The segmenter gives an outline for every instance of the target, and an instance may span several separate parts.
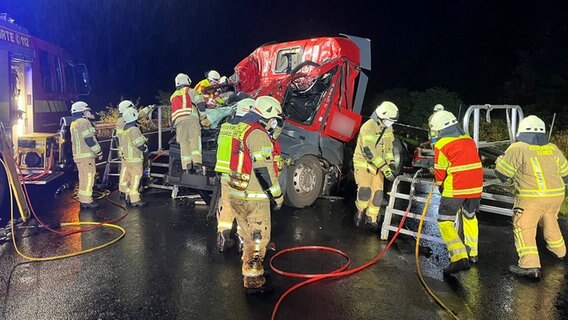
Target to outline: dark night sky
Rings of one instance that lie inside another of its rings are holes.
[[[168,91],[172,89],[174,76],[179,72],[187,72],[196,84],[203,76],[203,71],[215,69],[229,76],[235,64],[263,43],[345,33],[371,38],[373,46],[373,70],[370,76],[371,89],[368,97],[383,90],[398,87],[420,90],[440,85],[456,92],[466,101],[485,102],[500,99],[499,89],[509,79],[518,63],[517,52],[528,48],[535,36],[537,19],[555,11],[553,4],[543,8],[534,1],[487,1],[483,0],[429,1],[411,0],[391,1],[274,1],[112,0],[4,0],[0,5],[0,10],[9,14],[34,35],[57,44],[70,52],[76,61],[85,62],[90,70],[93,93],[87,100],[92,104],[105,105],[110,102],[117,103],[120,95],[133,98],[141,95],[143,104],[155,103],[154,97],[159,89]]]

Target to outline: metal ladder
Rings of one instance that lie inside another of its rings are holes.
[[[121,162],[119,155],[118,143],[118,139],[116,135],[116,130],[113,131],[108,154],[103,175],[102,182],[103,185],[108,185],[109,181],[109,177],[113,176],[118,177],[120,176]],[[118,173],[111,173],[111,167],[116,164],[118,167]],[[116,153],[116,157],[113,156],[113,153]]]

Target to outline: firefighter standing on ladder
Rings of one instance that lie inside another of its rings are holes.
[[[450,274],[469,269],[470,262],[476,264],[478,257],[478,225],[476,214],[479,208],[483,184],[483,170],[475,142],[472,138],[463,131],[454,115],[450,112],[442,110],[433,114],[430,124],[430,131],[437,133],[438,140],[434,145],[434,165],[435,179],[441,193],[441,197],[438,215],[438,225],[442,236],[450,255],[450,265],[444,270],[444,274]],[[462,213],[463,221],[464,241],[461,240],[454,227],[454,223],[458,217],[458,212]]]
[[[88,104],[82,101],[77,101],[71,106],[72,120],[70,127],[70,131],[72,142],[72,147],[73,159],[77,166],[79,182],[78,198],[81,208],[88,209],[92,209],[100,207],[97,203],[93,201],[92,195],[96,171],[95,162],[95,158],[102,159],[102,150],[96,138],[95,129],[89,120],[94,118],[90,111]]]
[[[356,203],[357,211],[354,217],[354,223],[358,228],[364,222],[365,226],[373,230],[378,229],[378,224],[380,207],[383,199],[384,178],[392,182],[395,178],[394,167],[394,159],[393,146],[394,138],[392,126],[398,119],[399,114],[397,106],[393,103],[388,101],[383,101],[376,109],[371,118],[362,125],[359,134],[353,160],[355,179],[358,186]]]
[[[245,290],[245,294],[263,293],[272,290],[272,286],[264,274],[263,263],[270,237],[271,227],[270,220],[271,202],[277,211],[281,206],[283,201],[282,191],[279,184],[274,164],[274,148],[271,136],[277,127],[282,126],[282,110],[280,104],[275,98],[268,96],[262,96],[257,98],[251,111],[260,116],[257,122],[241,122],[234,129],[229,175],[230,201],[238,223],[242,230],[241,235],[244,240],[244,244],[242,256],[242,271]]]
[[[499,157],[496,163],[496,172],[501,181],[513,180],[516,188],[516,198],[513,210],[513,222],[515,245],[519,257],[518,264],[509,266],[510,272],[518,276],[523,276],[531,278],[539,278],[541,266],[536,241],[537,226],[542,225],[544,229],[544,238],[547,244],[547,249],[560,259],[566,255],[566,246],[557,220],[559,210],[565,198],[565,190],[568,179],[568,163],[565,157],[555,144],[549,143],[544,122],[536,116],[529,116],[520,121],[517,137],[518,141],[510,145],[503,156]]]
[[[182,169],[187,172],[193,171],[197,174],[205,174],[205,170],[202,164],[201,141],[201,128],[199,110],[193,106],[189,87],[191,83],[190,77],[180,72],[175,79],[176,91],[172,94],[170,99],[172,106],[172,121],[173,125],[176,130],[176,142],[179,143]]]
[[[217,249],[222,252],[234,246],[235,242],[230,235],[235,218],[234,211],[231,207],[229,196],[230,188],[228,183],[229,179],[232,142],[233,131],[235,127],[249,111],[256,101],[251,98],[245,98],[237,102],[236,107],[235,117],[229,121],[221,125],[218,140],[218,147],[215,171],[221,174],[221,184],[220,205],[218,214],[217,235]],[[237,234],[240,240],[242,239],[237,228]],[[239,250],[243,249],[239,247]]]

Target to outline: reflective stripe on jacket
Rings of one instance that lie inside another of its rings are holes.
[[[191,116],[193,109],[191,96],[189,91],[190,87],[185,86],[178,89],[171,95],[170,100],[172,107],[172,123],[176,123],[179,118],[187,116]]]
[[[394,160],[393,146],[394,136],[392,127],[386,128],[373,119],[368,119],[361,127],[357,140],[357,144],[354,152],[353,163],[355,169],[363,169],[373,173],[377,173],[379,168],[385,165],[387,165]],[[364,150],[366,146],[370,152],[370,154],[366,154]]]
[[[514,180],[517,191],[517,196],[522,198],[543,197],[564,197],[565,191],[565,184],[562,178],[568,175],[568,161],[555,144],[551,143],[542,146],[536,145],[531,145],[524,142],[515,142],[509,146],[501,160],[496,163],[496,170],[506,176]]]
[[[232,150],[233,133],[236,126],[227,122],[222,124],[219,132],[218,140],[216,165],[214,171],[221,173],[230,173],[231,170],[230,165]]]
[[[452,198],[474,198],[481,197],[483,186],[483,170],[475,142],[467,135],[463,135],[458,137],[443,137],[434,144],[434,153],[435,157],[434,162],[435,176],[437,184],[443,188],[442,192],[442,196]]]
[[[73,120],[70,126],[70,132],[72,143],[72,151],[74,159],[95,158],[98,154],[102,152],[101,148],[97,140],[95,135],[96,131],[90,121],[84,118],[78,118],[80,119]],[[88,146],[85,140],[88,138],[93,138],[95,145],[91,147]]]
[[[143,152],[138,148],[146,144],[147,139],[141,132],[138,126],[133,126],[128,128],[124,129],[123,134],[123,143],[120,148],[122,152],[124,161],[131,163],[139,163],[143,162]]]

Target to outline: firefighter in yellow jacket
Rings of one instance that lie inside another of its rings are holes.
[[[126,171],[126,167],[124,161],[123,155],[120,146],[124,144],[122,132],[124,131],[125,121],[123,117],[124,112],[129,108],[136,108],[133,102],[129,100],[124,100],[119,103],[118,107],[119,115],[115,123],[115,128],[114,137],[117,141],[119,148],[119,157],[121,161],[120,173],[119,177],[119,190],[121,199],[126,199],[127,188],[125,179]],[[141,109],[138,113],[138,118],[141,119],[147,117],[152,111],[155,105],[151,105]]]
[[[149,152],[146,143],[147,139],[141,132],[137,125],[137,121],[139,117],[138,111],[134,108],[129,108],[124,111],[123,116],[125,123],[122,135],[122,143],[119,148],[123,156],[124,175],[121,175],[121,179],[120,183],[123,184],[127,202],[130,206],[137,207],[145,206],[147,203],[141,199],[139,191],[140,182],[143,174],[143,163],[144,155]]]
[[[516,198],[513,210],[513,226],[515,245],[519,257],[518,264],[509,266],[510,272],[518,276],[533,278],[539,278],[541,266],[536,241],[537,226],[541,224],[544,229],[544,238],[547,244],[547,249],[560,259],[566,255],[566,247],[558,223],[558,213],[565,196],[565,190],[568,179],[568,161],[556,145],[548,141],[544,122],[536,116],[532,115],[525,118],[520,122],[517,137],[518,141],[510,145],[503,156],[496,161],[496,171],[500,179],[504,181],[511,179],[514,183],[516,190]]]
[[[229,164],[231,159],[233,132],[236,125],[242,121],[244,116],[246,115],[254,104],[255,100],[251,98],[245,98],[237,102],[235,114],[234,118],[229,121],[222,124],[220,130],[218,138],[218,145],[215,171],[221,174],[221,189],[217,229],[217,249],[222,252],[234,246],[236,242],[230,236],[235,216],[229,200],[229,196],[230,188],[228,183],[230,170]],[[242,238],[239,234],[239,229],[237,226],[237,234],[242,242]]]
[[[233,131],[233,146],[231,155],[229,181],[230,193],[230,202],[235,214],[244,242],[242,257],[242,271],[245,290],[245,294],[262,293],[272,290],[272,286],[269,280],[265,277],[263,263],[270,237],[271,228],[270,219],[271,202],[277,211],[281,206],[283,201],[282,191],[279,184],[274,164],[273,142],[270,136],[278,126],[282,125],[282,110],[280,104],[275,98],[268,96],[262,96],[257,98],[251,112],[258,115],[257,121],[240,122]]]
[[[72,147],[73,159],[77,166],[79,182],[78,198],[80,203],[81,208],[88,209],[98,208],[98,204],[93,201],[92,195],[96,172],[95,162],[95,158],[102,159],[102,150],[95,136],[95,129],[89,120],[94,118],[90,111],[88,104],[82,101],[74,102],[71,108],[72,118],[72,122],[70,126],[70,131],[72,143]]]
[[[483,185],[483,170],[475,141],[463,131],[454,115],[450,112],[442,110],[435,112],[429,124],[431,131],[437,135],[438,140],[434,145],[434,167],[435,179],[439,189],[441,197],[437,220],[441,235],[446,245],[450,255],[450,265],[443,270],[444,274],[452,274],[469,269],[471,263],[478,262],[478,223],[476,215],[480,204]],[[459,213],[463,218],[463,224],[464,242],[459,236],[454,226]]]
[[[353,160],[355,179],[358,187],[356,203],[357,211],[354,217],[354,222],[357,227],[361,226],[364,222],[366,227],[376,231],[378,227],[379,211],[383,198],[384,178],[392,182],[395,178],[393,145],[394,139],[392,125],[398,120],[399,114],[397,106],[393,103],[388,101],[383,101],[376,109],[369,120],[362,125],[359,134]]]
[[[197,174],[204,174],[206,169],[202,166],[201,139],[201,132],[200,115],[199,111],[192,102],[190,89],[191,79],[186,74],[180,73],[175,78],[176,91],[171,95],[170,99],[172,107],[172,121],[173,125],[176,130],[176,141],[180,147],[180,152],[182,169],[187,172],[193,171]]]

